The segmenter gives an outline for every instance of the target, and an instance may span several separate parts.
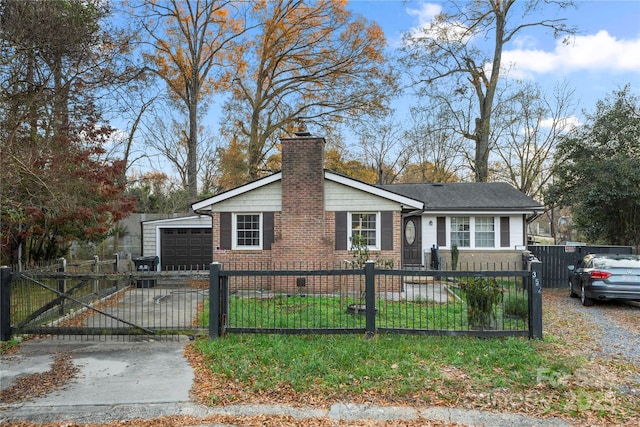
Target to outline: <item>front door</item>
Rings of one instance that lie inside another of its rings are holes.
[[[403,234],[402,245],[403,257],[402,261],[404,266],[418,266],[422,265],[422,254],[421,231],[421,216],[410,216],[408,217],[404,217],[403,222]]]

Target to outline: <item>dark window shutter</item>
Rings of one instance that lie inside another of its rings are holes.
[[[228,250],[231,249],[232,243],[232,216],[230,212],[220,212],[220,249],[224,249]]]
[[[347,212],[335,212],[335,250],[347,250]]]
[[[263,212],[263,240],[264,238],[263,249],[266,250],[271,250],[271,246],[274,240],[274,212]]]
[[[437,217],[437,245],[440,247],[445,247],[447,242],[446,229],[446,217]]]
[[[381,250],[393,250],[393,211],[382,211],[381,214]]]
[[[500,243],[501,247],[510,247],[510,217],[500,217]]]

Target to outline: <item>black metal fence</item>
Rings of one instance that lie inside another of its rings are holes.
[[[118,271],[117,262],[95,260],[86,263],[68,264],[62,259],[57,268],[13,272],[8,268],[2,268],[2,282],[0,286],[0,339],[7,340],[13,334],[93,335],[169,335],[207,333],[202,314],[208,294],[209,272],[196,272],[164,273],[149,271]]]
[[[207,334],[214,338],[227,333],[404,333],[441,335],[542,337],[540,263],[533,263],[530,270],[488,271],[396,270],[377,267],[371,261],[362,268],[287,265],[282,268],[212,264],[209,271],[155,272],[116,272],[112,265],[95,260],[82,271],[77,265],[70,272],[67,264],[56,271],[13,272],[3,267],[0,289],[0,339],[7,340],[13,334],[103,335],[136,335]]]
[[[533,338],[542,338],[541,282],[539,276],[539,263],[532,264],[530,271],[439,271],[378,269],[371,261],[362,269],[324,269],[302,270],[235,267],[231,265],[212,264],[210,280],[209,335],[214,338],[227,333],[366,333],[406,333],[440,335],[491,336],[527,336]]]

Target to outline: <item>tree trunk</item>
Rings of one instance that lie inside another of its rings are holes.
[[[257,109],[254,109],[251,119],[250,130],[250,136],[248,158],[248,177],[250,181],[256,180],[258,177],[258,169],[262,148],[260,143],[261,139],[261,135],[259,133],[259,113]]]
[[[495,46],[494,50],[491,75],[488,80],[484,74],[480,73],[483,78],[478,77],[473,80],[478,94],[480,118],[476,120],[475,139],[476,144],[475,161],[475,178],[476,182],[487,182],[489,177],[489,167],[491,119],[495,94],[499,79],[503,46],[505,42],[505,33],[506,15],[511,4],[503,4],[503,10],[498,7],[494,10],[495,18]],[[482,85],[486,85],[484,95],[482,95]]]
[[[187,143],[187,175],[189,200],[190,204],[196,202],[198,198],[197,179],[197,173],[198,169],[197,164],[198,159],[197,155],[198,143],[198,123],[197,116],[198,108],[197,95],[194,94],[190,100],[189,111],[189,137]]]

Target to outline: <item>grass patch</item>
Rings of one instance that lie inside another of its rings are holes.
[[[196,394],[201,402],[210,405],[223,405],[236,402],[326,406],[339,401],[388,405],[444,406],[526,414],[537,417],[557,416],[587,424],[621,424],[640,415],[637,396],[617,390],[615,384],[600,380],[607,369],[603,367],[602,372],[584,371],[585,358],[558,351],[556,340],[535,341],[522,338],[480,339],[476,338],[392,335],[377,335],[371,339],[353,335],[304,335],[236,334],[213,340],[196,340],[188,350],[196,356]]]
[[[366,325],[365,314],[355,315],[347,312],[348,304],[362,304],[361,300],[328,296],[296,296],[278,295],[270,298],[249,298],[230,296],[229,301],[228,326],[232,328],[295,329],[311,328],[316,329],[364,329]],[[377,303],[376,325],[380,328],[417,329],[469,330],[470,326],[467,315],[469,308],[464,299],[439,304],[425,300],[405,301],[394,301],[379,299]],[[497,305],[493,316],[498,320],[494,323],[495,329],[510,330],[526,330],[526,322],[521,318],[515,319],[503,316],[502,305]],[[209,325],[209,302],[206,301],[197,319],[198,325]]]
[[[19,345],[22,340],[14,337],[7,341],[0,341],[0,354],[3,354],[8,353],[14,350]]]
[[[200,340],[193,345],[205,357],[207,369],[221,376],[223,382],[238,382],[244,385],[245,392],[258,393],[287,388],[297,393],[334,397],[346,395],[372,394],[397,400],[418,399],[423,404],[455,398],[453,390],[488,391],[497,387],[520,391],[536,386],[540,380],[540,373],[544,369],[548,377],[569,375],[572,370],[571,363],[560,358],[550,360],[538,352],[534,343],[524,339],[480,339],[453,337],[421,337],[397,335],[378,335],[373,340],[351,335],[306,336],[264,335],[234,335],[216,340]]]

